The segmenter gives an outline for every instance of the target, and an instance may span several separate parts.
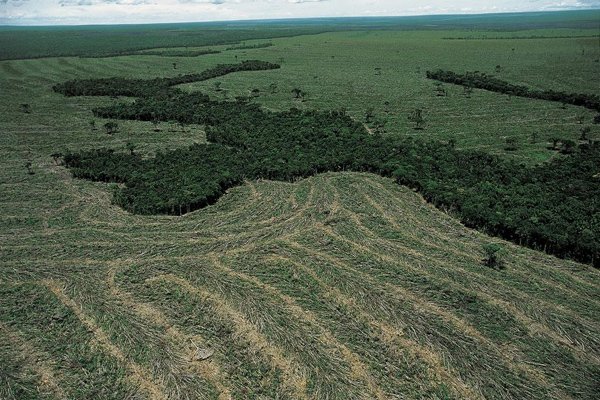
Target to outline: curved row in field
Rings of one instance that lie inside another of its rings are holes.
[[[294,184],[252,181],[228,194],[217,205],[161,225],[161,241],[143,242],[158,227],[150,219],[117,213],[106,223],[88,212],[99,207],[91,202],[78,207],[84,226],[81,233],[112,230],[122,239],[104,243],[102,250],[94,242],[62,255],[58,260],[30,258],[25,272],[49,306],[64,310],[75,330],[84,329],[92,334],[81,351],[95,351],[105,358],[96,368],[111,360],[124,375],[116,381],[148,398],[243,398],[258,396],[289,398],[413,398],[450,396],[456,398],[593,398],[600,368],[600,327],[595,316],[600,310],[597,270],[576,271],[580,266],[508,244],[507,268],[498,272],[482,265],[481,245],[492,240],[463,226],[430,206],[409,190],[395,186],[391,181],[368,174],[343,173],[319,175]],[[47,344],[33,342],[35,352],[48,352],[52,373],[67,397],[72,389],[68,367]],[[2,315],[2,324],[26,338],[51,335],[54,328],[41,334],[30,322],[8,319],[17,311],[15,304]],[[23,290],[31,283],[3,283],[3,290]],[[40,311],[54,316],[56,311],[32,310],[29,315],[38,319]],[[205,241],[191,239],[208,235],[214,227],[218,232]],[[65,270],[47,280],[48,273],[60,266]],[[210,358],[202,359],[198,352],[209,352]]]

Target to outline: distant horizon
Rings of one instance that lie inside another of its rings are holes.
[[[41,27],[56,26],[148,25],[159,24],[213,23],[345,18],[389,18],[440,16],[456,16],[562,12],[567,11],[591,11],[600,10],[600,0],[498,0],[494,1],[458,0],[449,5],[445,0],[432,0],[416,4],[408,0],[0,0],[0,26],[37,26]]]
[[[314,20],[375,19],[389,19],[439,17],[459,17],[463,16],[468,17],[503,15],[540,14],[577,13],[596,11],[600,12],[600,7],[594,7],[592,8],[581,8],[575,9],[553,10],[524,11],[478,12],[448,13],[415,14],[397,15],[363,15],[329,16],[285,17],[263,18],[235,19],[209,20],[199,20],[156,22],[106,22],[84,23],[80,24],[74,23],[45,23],[33,24],[23,23],[11,24],[0,21],[0,28],[55,27],[89,27],[112,26],[133,26],[156,25],[174,25],[197,24],[248,23],[263,23]],[[598,26],[600,29],[600,20]]]

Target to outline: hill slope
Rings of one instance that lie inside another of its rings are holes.
[[[56,184],[70,189],[62,207],[46,210],[40,229],[3,229],[3,260],[0,272],[0,332],[6,344],[0,355],[12,365],[4,376],[3,397],[18,398],[38,389],[50,398],[119,397],[135,393],[150,398],[279,397],[296,398],[593,398],[598,383],[600,344],[598,271],[505,243],[509,251],[503,271],[481,266],[481,245],[497,241],[469,229],[423,202],[419,195],[372,174],[323,174],[297,183],[251,182],[233,190],[214,206],[181,218],[132,216],[109,204],[109,194],[96,185],[72,181],[60,167],[52,167]]]

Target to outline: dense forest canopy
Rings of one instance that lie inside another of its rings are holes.
[[[124,183],[115,191],[114,202],[132,212],[142,214],[182,214],[205,206],[215,201],[229,188],[249,179],[292,180],[327,171],[367,171],[394,178],[400,183],[416,189],[437,206],[456,212],[465,224],[525,245],[561,256],[600,265],[600,177],[600,144],[592,141],[581,145],[569,154],[537,167],[529,167],[478,151],[461,151],[446,143],[419,141],[368,133],[364,126],[341,111],[301,111],[295,108],[285,112],[272,112],[246,101],[216,101],[201,93],[185,93],[170,86],[176,84],[243,70],[273,69],[278,65],[257,61],[246,61],[240,64],[221,65],[202,73],[167,79],[141,80],[78,80],[55,86],[55,90],[67,95],[130,95],[139,97],[135,102],[118,104],[94,110],[97,116],[120,119],[174,121],[207,125],[208,144],[198,144],[185,148],[161,152],[147,160],[132,152],[120,152],[109,149],[65,153],[64,160],[74,176],[99,181]]]

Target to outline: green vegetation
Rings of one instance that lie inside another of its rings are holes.
[[[101,58],[68,57],[0,61],[0,123],[2,127],[0,185],[0,399],[127,398],[170,399],[265,398],[296,399],[596,399],[600,373],[600,271],[590,265],[597,249],[600,125],[592,124],[597,112],[584,107],[431,81],[425,71],[478,71],[527,90],[598,95],[600,50],[597,45],[597,11],[527,15],[379,19],[289,21],[281,33],[321,31],[331,23],[331,32],[291,37],[270,37],[284,23],[235,23],[225,40],[245,29],[258,40],[238,37],[246,45],[273,42],[272,47],[248,49],[248,55],[280,67],[227,71],[239,67],[243,51],[224,51],[234,44],[214,44],[223,25],[208,25],[206,38],[192,25],[160,27],[25,28],[0,28],[0,42],[10,35],[16,42],[2,47],[2,56],[55,54],[96,55],[132,50],[135,54]],[[138,54],[143,47],[152,52],[203,51],[196,40],[219,52],[198,57]],[[557,258],[518,244],[582,259],[586,264]],[[490,253],[501,246],[500,265],[486,266]],[[420,109],[424,130],[408,117]],[[496,40],[443,40],[469,36]],[[118,129],[108,136],[105,124],[116,124]],[[490,238],[484,231],[511,239]]]
[[[593,110],[600,111],[600,96],[592,94],[576,94],[546,90],[541,91],[537,90],[532,90],[522,85],[514,85],[484,73],[472,72],[462,75],[449,71],[438,70],[434,72],[427,72],[427,78],[464,86],[470,88],[477,88],[510,95],[515,96],[559,102],[578,106],[582,106]]]

